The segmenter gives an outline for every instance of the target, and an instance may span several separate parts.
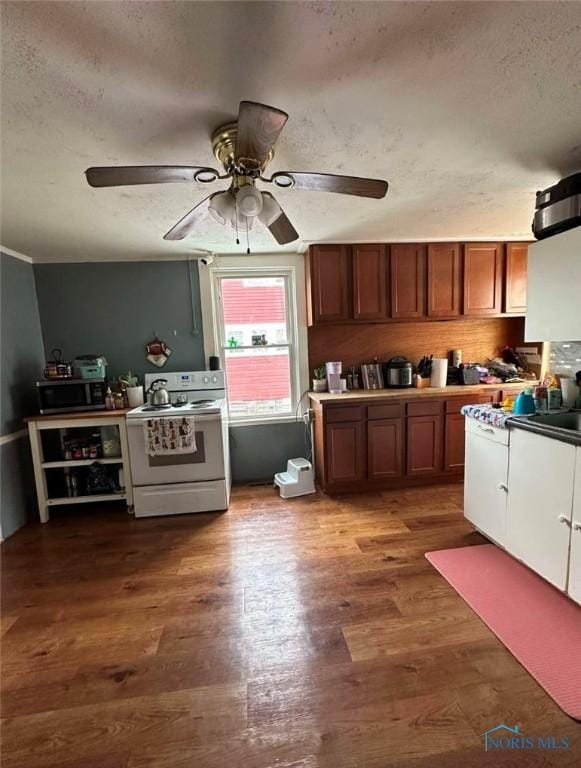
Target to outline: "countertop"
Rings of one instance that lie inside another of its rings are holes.
[[[382,399],[412,399],[420,397],[468,396],[472,394],[481,394],[489,392],[504,391],[519,392],[530,386],[534,386],[535,382],[521,382],[517,383],[486,384],[472,385],[451,385],[444,387],[430,387],[419,389],[413,387],[376,390],[360,390],[337,394],[309,392],[309,398],[315,402],[323,404],[377,400]]]
[[[24,422],[49,421],[56,421],[82,419],[92,418],[96,419],[105,418],[120,418],[125,416],[132,408],[124,408],[126,409],[106,410],[92,410],[71,412],[55,414],[39,414],[25,418]]]
[[[581,432],[571,429],[566,429],[551,425],[535,421],[534,416],[530,417],[526,416],[515,416],[506,424],[510,429],[515,428],[535,433],[545,437],[581,447]]]

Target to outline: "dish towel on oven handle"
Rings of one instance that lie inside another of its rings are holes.
[[[157,417],[147,419],[144,423],[144,433],[146,453],[150,456],[158,456],[176,454],[195,453],[197,449],[195,434],[195,419],[191,416]]]

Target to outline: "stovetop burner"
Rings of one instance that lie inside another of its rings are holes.
[[[172,406],[171,404],[164,404],[162,405],[149,405],[142,407],[142,411],[146,412],[159,411],[165,410],[173,407]]]

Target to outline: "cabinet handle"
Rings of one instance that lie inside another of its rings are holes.
[[[562,523],[566,524],[571,527],[571,523],[567,516],[566,516],[563,514],[562,514],[558,516],[558,519],[561,524]]]
[[[572,529],[575,531],[581,531],[581,523],[574,521],[572,524]]]
[[[498,485],[498,489],[508,493],[508,486],[504,483],[499,483]]]
[[[492,428],[488,427],[484,427],[479,424],[477,424],[479,430],[489,433],[494,434],[494,430]]]

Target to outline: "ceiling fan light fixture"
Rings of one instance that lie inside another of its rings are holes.
[[[281,214],[282,210],[273,196],[266,192],[262,192],[262,209],[258,217],[259,221],[268,228]]]
[[[293,187],[295,183],[294,178],[289,174],[281,172],[274,174],[271,179],[272,183],[276,186],[282,189],[289,189]]]
[[[212,217],[219,223],[223,225],[234,224],[236,209],[236,204],[233,196],[229,190],[214,194],[209,204],[208,210]]]
[[[196,182],[205,184],[214,182],[219,178],[219,174],[214,169],[208,168],[202,168],[194,173],[194,181]]]
[[[258,216],[261,212],[263,204],[262,194],[251,184],[245,184],[238,190],[236,198],[236,205],[238,213],[242,216],[249,217],[253,217]]]

